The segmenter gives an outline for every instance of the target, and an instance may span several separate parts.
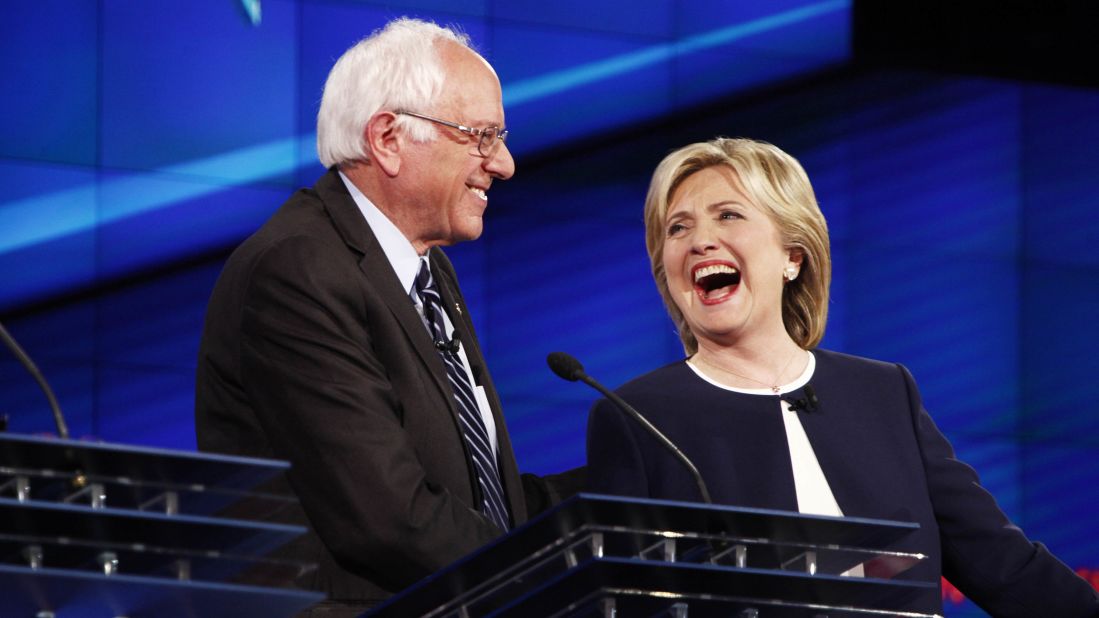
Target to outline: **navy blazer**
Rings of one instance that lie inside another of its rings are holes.
[[[1032,543],[1005,515],[970,467],[957,459],[952,448],[924,408],[912,376],[903,366],[815,349],[816,367],[810,382],[820,402],[815,410],[798,415],[838,504],[845,515],[917,522],[921,528],[894,549],[924,553],[929,557],[901,577],[938,583],[943,575],[972,600],[994,616],[1099,616],[1099,594],[1039,543]],[[715,503],[797,511],[797,503],[787,442],[777,396],[745,394],[721,389],[698,377],[682,360],[635,379],[616,391],[683,450],[699,469]],[[589,489],[593,492],[690,501],[701,500],[690,474],[646,432],[604,399],[591,409],[588,432]],[[914,600],[911,610],[942,613],[941,593]]]

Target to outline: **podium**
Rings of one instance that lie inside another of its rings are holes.
[[[917,528],[918,524],[870,519],[815,516],[789,512],[585,494],[579,494],[389,600],[363,617],[386,618],[416,616],[440,618],[586,616],[609,618],[640,616],[764,618],[865,618],[871,616],[929,617],[936,615],[907,609],[917,600],[921,606],[934,605],[939,583],[893,579],[925,558],[921,555],[888,549]]]
[[[231,505],[247,500],[250,507],[278,509],[296,498],[256,491],[257,486],[283,473],[289,466],[283,462],[0,433],[0,595],[4,616],[35,618],[194,618],[290,616],[323,599],[322,594],[269,585],[243,585],[232,582],[237,575],[248,572],[250,581],[288,582],[312,565],[263,557],[265,553],[305,533],[302,527],[231,518],[218,515]]]

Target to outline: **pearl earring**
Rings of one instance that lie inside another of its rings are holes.
[[[784,271],[784,278],[787,282],[791,282],[797,278],[798,274],[798,269],[794,267],[787,267]]]

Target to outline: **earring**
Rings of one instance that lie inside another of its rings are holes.
[[[784,279],[788,282],[792,282],[797,278],[798,274],[798,269],[795,267],[788,267],[784,269]]]

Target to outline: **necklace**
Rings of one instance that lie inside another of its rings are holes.
[[[781,390],[779,382],[794,358],[801,352],[800,348],[798,351],[791,355],[775,377],[771,382],[767,382],[756,379],[717,365],[707,360],[698,353],[694,356],[703,363],[717,370],[761,385],[771,390],[774,394],[778,394]]]

